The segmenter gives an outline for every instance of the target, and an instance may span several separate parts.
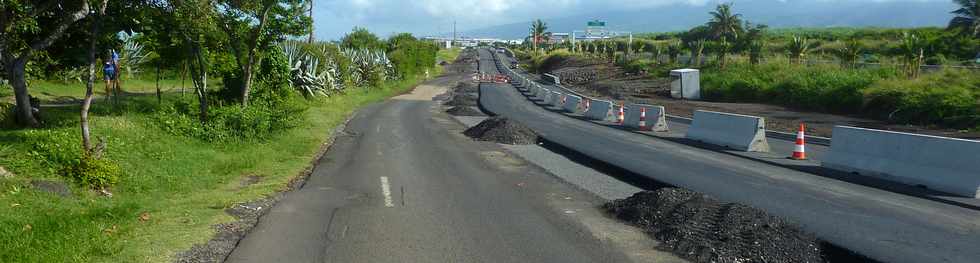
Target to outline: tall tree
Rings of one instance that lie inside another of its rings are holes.
[[[304,0],[214,0],[215,10],[219,15],[217,20],[228,38],[228,45],[235,56],[241,80],[240,97],[242,105],[248,106],[255,66],[261,63],[262,57],[259,50],[267,50],[272,44],[282,40],[289,35],[300,35],[308,31],[310,21],[306,14],[306,4]]]
[[[63,36],[67,29],[76,22],[88,16],[90,12],[90,4],[88,0],[76,1],[45,0],[47,1],[0,1],[0,61],[10,84],[14,90],[17,107],[18,122],[23,125],[36,127],[40,125],[33,111],[27,86],[26,71],[27,64],[35,52],[46,49]]]
[[[962,7],[951,12],[956,16],[949,21],[948,29],[953,29],[958,30],[962,34],[970,35],[976,38],[980,38],[980,2],[977,0],[953,0]]]
[[[739,35],[743,30],[743,23],[741,19],[741,14],[734,14],[731,9],[732,5],[731,3],[718,4],[715,11],[710,12],[711,17],[710,21],[706,24],[715,39],[726,38],[733,41],[738,40]]]
[[[539,19],[538,20],[533,21],[531,27],[532,38],[532,42],[534,46],[534,50],[537,50],[541,41],[544,41],[547,33],[548,28],[548,24]]]
[[[90,137],[90,129],[88,119],[89,110],[93,99],[93,89],[96,78],[96,66],[97,62],[96,55],[98,52],[98,36],[100,35],[102,18],[105,16],[108,0],[101,0],[95,11],[94,21],[92,21],[91,32],[93,37],[90,40],[88,56],[89,63],[88,68],[88,77],[86,85],[86,91],[80,114],[80,122],[83,146],[83,150],[89,154],[93,149]]]
[[[352,31],[346,35],[341,40],[341,47],[351,49],[365,49],[376,50],[384,47],[384,43],[374,34],[365,28],[354,27]]]

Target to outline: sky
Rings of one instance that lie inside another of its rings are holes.
[[[718,0],[532,0],[314,0],[315,37],[324,40],[335,40],[341,38],[355,26],[366,28],[384,38],[398,32],[409,32],[417,36],[436,35],[447,32],[452,32],[454,20],[458,31],[463,31],[499,25],[530,21],[537,18],[545,19],[597,12],[633,10],[675,4],[698,5],[715,4]],[[893,1],[891,0],[790,0],[794,1]],[[915,0],[919,1],[950,1],[948,0]]]

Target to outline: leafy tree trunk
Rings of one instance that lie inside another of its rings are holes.
[[[88,74],[88,78],[86,86],[86,94],[82,106],[80,114],[80,121],[83,144],[83,149],[87,154],[93,149],[90,137],[90,129],[88,119],[89,110],[93,99],[93,88],[95,84],[96,74],[96,60],[98,36],[100,36],[101,24],[101,19],[105,14],[105,10],[107,6],[108,0],[102,0],[98,8],[98,12],[92,24],[92,38],[90,41],[90,47],[88,57],[89,61]]]
[[[7,77],[14,91],[17,111],[17,119],[20,124],[32,127],[39,127],[40,123],[35,117],[32,106],[30,102],[30,98],[26,81],[26,66],[29,55],[25,54],[17,58],[5,59]]]
[[[203,123],[208,121],[208,104],[206,96],[207,94],[207,70],[205,66],[205,63],[201,48],[199,44],[188,40],[192,47],[192,53],[196,62],[196,66],[195,63],[190,63],[190,72],[195,91],[199,100],[199,120]]]
[[[156,77],[156,91],[158,100],[158,104],[162,104],[162,92],[160,88],[160,83],[161,65],[161,61],[157,60]]]
[[[249,99],[252,83],[254,69],[254,65],[260,62],[261,58],[257,58],[256,50],[258,45],[261,40],[261,37],[267,23],[269,12],[275,4],[273,3],[264,8],[259,18],[259,23],[256,29],[253,31],[248,44],[247,58],[244,65],[241,65],[242,67],[244,82],[241,92],[242,104],[244,106],[248,106]]]
[[[57,22],[51,30],[47,32],[37,32],[37,39],[30,41],[25,41],[27,44],[22,51],[11,52],[15,45],[21,45],[18,43],[13,43],[7,40],[15,38],[2,35],[9,30],[9,21],[4,21],[0,18],[0,54],[2,54],[2,61],[6,71],[7,77],[14,89],[17,106],[17,111],[18,121],[23,125],[34,127],[40,126],[40,124],[33,112],[26,80],[26,64],[31,57],[33,52],[45,49],[62,36],[65,32],[72,24],[88,15],[89,11],[89,5],[88,1],[82,1],[80,9],[74,12],[65,13],[61,20]]]

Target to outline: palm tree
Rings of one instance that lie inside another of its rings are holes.
[[[723,36],[719,41],[714,43],[714,47],[719,63],[720,68],[724,69],[725,67],[728,53],[730,53],[733,46],[731,42],[730,42]]]
[[[976,0],[952,0],[961,6],[961,8],[950,12],[956,16],[949,21],[948,29],[957,29],[960,33],[969,35],[980,38],[980,3]]]
[[[691,52],[691,56],[689,62],[689,64],[695,67],[700,66],[702,58],[703,53],[705,48],[706,40],[704,39],[697,39],[699,40],[688,42],[687,45]]]
[[[862,54],[864,49],[863,45],[860,41],[856,40],[849,40],[851,41],[844,42],[841,47],[834,51],[834,55],[840,59],[842,67],[853,67]]]
[[[763,52],[765,48],[766,42],[761,40],[753,40],[749,45],[749,60],[751,64],[759,64],[763,56]]]
[[[733,40],[737,40],[739,33],[743,31],[741,18],[741,14],[733,14],[731,10],[732,3],[724,3],[717,6],[715,11],[710,12],[711,20],[706,24],[710,31],[714,36],[715,38],[728,37]]]
[[[924,43],[917,35],[905,32],[900,46],[903,61],[906,67],[906,73],[908,78],[912,79],[917,77],[924,58]]]
[[[668,58],[668,62],[671,63],[675,63],[682,50],[681,42],[674,41],[674,42],[669,43],[667,47]]]
[[[536,20],[531,23],[532,40],[534,45],[534,49],[537,50],[539,42],[545,39],[548,27],[546,23],[539,19]]]

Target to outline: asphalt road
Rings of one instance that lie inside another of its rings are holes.
[[[229,257],[228,262],[614,262],[629,261],[621,252],[585,231],[578,221],[554,205],[557,200],[586,200],[583,207],[594,209],[601,201],[548,175],[538,168],[509,157],[497,144],[473,141],[461,135],[462,125],[450,119],[431,98],[439,91],[433,86],[449,86],[453,78],[443,77],[420,87],[415,93],[367,107],[359,111],[319,164],[303,187],[286,195],[239,244]]]
[[[607,127],[594,123],[571,118],[542,108],[527,100],[519,91],[507,84],[488,84],[481,86],[480,104],[484,109],[522,122],[549,140],[558,143],[592,157],[659,181],[712,195],[726,201],[742,203],[761,208],[770,213],[799,222],[804,229],[813,232],[823,239],[886,262],[976,262],[980,257],[980,213],[974,210],[823,177],[715,151],[707,150],[672,141]],[[482,50],[481,71],[496,73],[489,51]]]

